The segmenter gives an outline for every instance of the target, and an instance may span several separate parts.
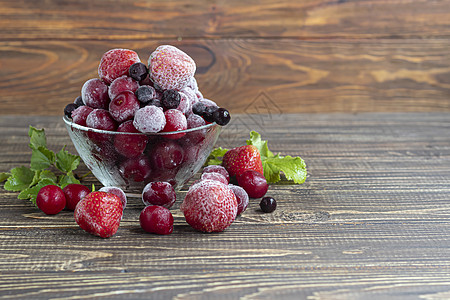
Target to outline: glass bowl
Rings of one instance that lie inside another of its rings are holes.
[[[72,141],[79,155],[86,165],[103,186],[112,186],[119,187],[130,195],[140,194],[147,183],[155,181],[166,181],[172,184],[176,191],[180,190],[183,186],[193,175],[197,173],[204,163],[215,145],[222,127],[214,123],[199,127],[182,131],[148,134],[105,131],[86,127],[74,123],[64,115],[63,120]]]

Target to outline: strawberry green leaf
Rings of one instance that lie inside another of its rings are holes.
[[[32,153],[30,165],[32,170],[39,171],[39,170],[43,170],[51,166],[55,161],[55,153],[42,146],[38,146],[40,147],[34,148],[32,149]]]
[[[265,157],[272,157],[275,155],[269,150],[267,141],[263,141],[260,134],[254,131],[250,131],[250,139],[246,141],[248,145],[252,145],[258,148],[259,151],[262,158]]]
[[[61,188],[63,188],[69,184],[80,184],[80,181],[74,177],[73,173],[71,172],[65,175],[61,175],[58,180],[58,183]]]
[[[80,157],[76,155],[71,154],[66,150],[65,149],[65,145],[56,155],[56,167],[61,171],[67,173],[74,171],[78,166],[80,162]]]
[[[35,172],[29,168],[22,166],[11,169],[11,175],[7,180],[4,185],[4,189],[9,191],[13,191],[17,192],[22,190],[28,188],[32,182],[35,174]]]
[[[276,182],[280,180],[279,171],[283,172],[287,179],[295,182],[293,183],[302,184],[306,179],[307,172],[305,162],[299,157],[283,156],[276,155],[276,156],[268,158],[263,162],[264,175],[268,182]]]
[[[228,150],[228,149],[223,148],[219,147],[211,151],[211,152],[208,158],[205,163],[205,166],[210,165],[220,165],[222,162],[221,158],[223,157]]]
[[[0,174],[0,182],[3,182],[7,180],[11,175],[10,173],[3,172],[1,173]]]
[[[29,145],[31,149],[36,149],[40,147],[44,147],[45,148],[47,147],[46,138],[46,137],[44,129],[39,130],[31,126],[30,125],[28,134],[30,138],[30,143]]]
[[[57,177],[52,171],[48,170],[44,170],[40,172],[39,177],[39,181],[45,179],[49,179],[55,182],[57,181]]]

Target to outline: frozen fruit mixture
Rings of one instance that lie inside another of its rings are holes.
[[[179,185],[194,174],[202,164],[201,154],[211,150],[211,141],[207,138],[207,130],[214,130],[207,124],[214,123],[224,127],[230,120],[229,112],[212,101],[204,98],[199,90],[195,77],[196,65],[193,59],[186,53],[171,45],[161,45],[151,52],[147,61],[143,63],[135,51],[127,49],[111,49],[102,55],[98,68],[98,77],[87,80],[81,88],[81,95],[65,107],[64,113],[73,123],[93,129],[87,133],[86,138],[89,142],[89,149],[77,149],[88,167],[101,166],[105,168],[102,172],[106,177],[111,173],[119,174],[120,178],[104,182],[100,180],[105,185],[117,185],[127,189],[139,186],[143,187],[150,182],[165,181]],[[87,160],[83,157],[82,152],[90,154],[94,159]],[[112,131],[120,134],[105,134],[100,131]]]

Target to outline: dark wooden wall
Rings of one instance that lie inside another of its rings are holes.
[[[107,49],[119,47],[135,49],[144,61],[157,45],[169,43],[180,47],[193,57],[198,64],[197,79],[204,95],[235,112],[243,113],[264,112],[347,112],[410,111],[450,111],[450,0],[273,0],[159,1],[129,0],[50,0],[44,1],[0,0],[0,114],[20,114],[55,115],[62,114],[63,107],[78,95],[84,81],[95,76],[100,57]]]

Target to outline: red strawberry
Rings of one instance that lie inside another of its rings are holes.
[[[107,84],[109,84],[117,78],[128,74],[130,66],[140,61],[138,54],[134,51],[126,49],[112,49],[103,54],[98,69],[98,74],[100,78]]]
[[[87,232],[101,237],[106,238],[113,236],[117,232],[123,212],[123,208],[121,200],[116,194],[97,191],[89,194],[80,201],[76,206],[74,214],[75,220],[80,227]]]
[[[153,52],[151,54],[148,61],[151,80],[164,90],[170,89],[174,89],[179,91],[186,87],[191,81],[196,69],[195,63],[193,59],[181,50],[171,45],[161,45]]]
[[[203,180],[190,187],[180,208],[184,215],[187,223],[196,230],[204,232],[221,232],[231,225],[235,219],[237,212],[238,205],[235,195],[229,187],[220,182],[212,180]]]
[[[262,163],[259,151],[255,146],[251,145],[246,145],[232,149],[225,153],[223,157],[222,165],[226,168],[230,176],[239,176],[243,173],[248,170],[253,170],[263,175],[263,170]]]

